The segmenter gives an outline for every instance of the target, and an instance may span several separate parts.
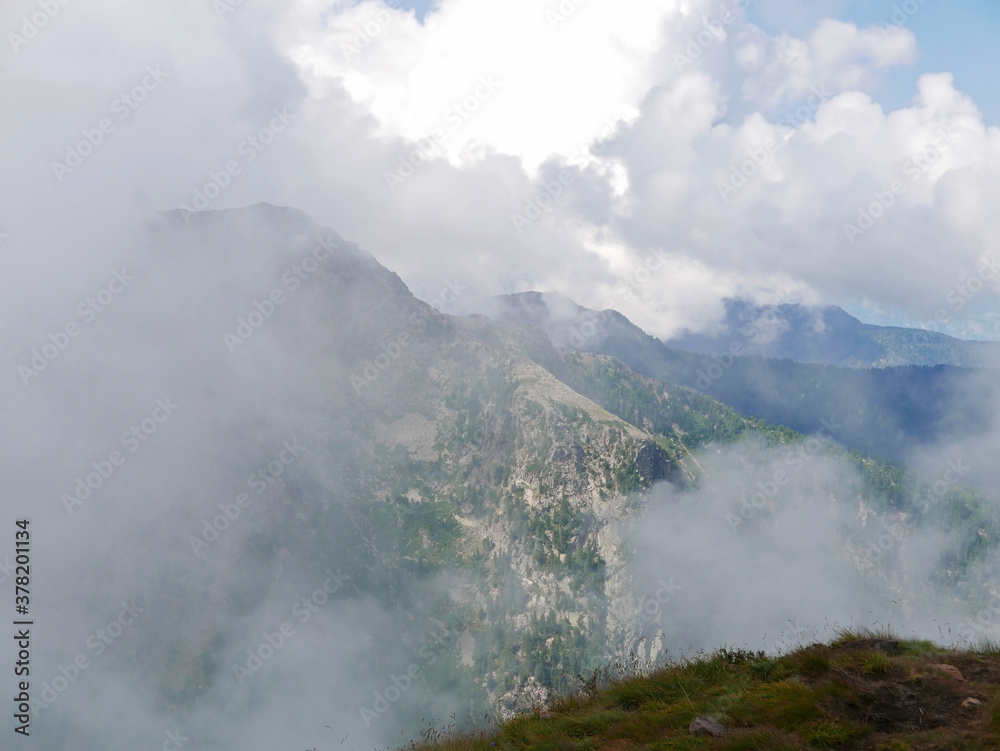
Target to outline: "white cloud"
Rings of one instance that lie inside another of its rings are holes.
[[[765,107],[778,106],[793,101],[809,92],[811,88],[823,86],[837,90],[871,90],[883,70],[914,61],[917,51],[915,36],[905,28],[882,29],[877,27],[859,29],[853,24],[824,18],[806,39],[800,39],[784,34],[776,38],[768,37],[758,30],[737,51],[738,59],[747,76],[743,89],[744,97]]]
[[[677,2],[614,4],[589,0],[580,4],[518,0],[501,4],[480,0],[446,0],[419,25],[412,13],[398,11],[381,2],[364,2],[342,12],[325,29],[316,22],[324,7],[314,0],[303,0],[295,5],[294,24],[285,24],[282,37],[313,93],[322,92],[330,79],[340,79],[351,96],[367,105],[378,120],[381,133],[419,141],[440,128],[447,137],[443,150],[454,164],[468,144],[483,140],[502,153],[517,155],[531,169],[553,153],[567,155],[597,136],[607,123],[635,114],[637,102],[655,80],[649,64],[661,44],[663,20],[674,13]],[[369,41],[360,36],[367,22],[373,30],[380,19],[387,19]],[[483,86],[483,80],[495,82],[495,90]]]
[[[942,299],[941,279],[981,253],[991,221],[985,214],[993,178],[981,161],[995,146],[996,134],[984,129],[974,104],[955,89],[948,75],[922,77],[912,107],[888,113],[870,99],[885,71],[914,60],[917,49],[913,32],[821,19],[798,39],[787,33],[772,37],[748,22],[736,3],[712,0],[618,4],[587,0],[552,29],[544,8],[525,1],[498,7],[478,0],[446,0],[420,24],[412,14],[369,1],[336,13],[322,26],[323,4],[300,0],[277,36],[307,84],[315,129],[305,139],[315,145],[339,108],[348,107],[371,118],[371,173],[358,177],[370,187],[366,212],[336,226],[371,247],[422,295],[450,274],[463,273],[480,293],[499,293],[542,286],[597,306],[621,280],[596,249],[614,247],[619,258],[636,266],[650,247],[662,247],[700,273],[675,275],[650,287],[628,313],[662,336],[683,327],[709,325],[721,309],[719,296],[738,294],[766,300],[771,289],[795,287],[803,298],[830,302],[867,300],[918,318],[929,318]],[[572,165],[575,180],[550,210],[518,233],[507,220],[537,196],[547,176]],[[852,245],[843,228],[896,179],[907,180],[906,194]],[[432,153],[445,159],[420,165],[394,193],[378,194],[376,176],[397,169],[436,128],[443,132]],[[913,181],[906,175],[907,161],[932,145],[940,129],[965,134]],[[718,187],[770,140],[779,145],[726,202]],[[374,33],[356,55],[343,50],[366,26]],[[493,76],[500,86],[473,102],[480,76]],[[598,155],[587,147],[599,141],[607,146]]]
[[[711,323],[721,310],[720,296],[739,294],[766,301],[774,289],[795,289],[801,298],[876,306],[917,321],[930,319],[963,273],[994,246],[998,220],[990,211],[1000,188],[998,131],[984,128],[978,110],[945,73],[922,77],[910,107],[887,113],[871,99],[881,75],[915,56],[913,33],[813,18],[801,33],[771,36],[749,23],[735,0],[666,0],[621,5],[602,0],[546,5],[520,0],[500,6],[480,0],[445,0],[421,22],[381,2],[343,3],[296,0],[259,7],[245,3],[222,19],[192,0],[138,14],[97,2],[80,11],[72,5],[15,57],[3,76],[10,101],[1,123],[21,148],[3,156],[7,187],[0,189],[0,226],[9,258],[22,268],[49,266],[63,244],[47,241],[39,253],[29,240],[51,236],[48,216],[78,212],[99,226],[111,224],[114,202],[173,209],[236,154],[237,145],[268,121],[272,107],[290,105],[296,124],[227,187],[212,208],[266,201],[299,207],[370,249],[421,295],[431,299],[446,278],[463,277],[477,294],[544,288],[598,306],[654,246],[666,249],[679,267],[646,287],[627,312],[659,335]],[[49,165],[147,64],[163,61],[172,77],[65,185],[55,184]],[[906,193],[852,245],[843,229],[897,178],[905,181]],[[565,169],[574,180],[540,216],[520,232],[511,221]],[[997,305],[992,288],[951,318],[955,326],[973,327]],[[962,134],[912,181],[905,170],[916,154],[929,155],[940,132]],[[755,173],[725,201],[718,187],[743,167]],[[385,176],[414,161],[413,174],[390,190]],[[614,247],[625,271],[613,269],[596,249]],[[23,10],[12,8],[0,15],[5,28],[16,28]],[[67,254],[66,268],[89,267],[85,254]],[[546,13],[577,8],[553,28]],[[96,33],[104,46],[100,55],[82,41]],[[499,83],[492,92],[480,82],[484,76]],[[770,138],[779,149],[761,152]]]

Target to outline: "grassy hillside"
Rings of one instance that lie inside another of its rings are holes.
[[[902,641],[888,633],[844,633],[830,645],[816,644],[779,657],[724,649],[707,656],[638,673],[626,665],[593,677],[574,695],[476,734],[454,734],[428,730],[422,742],[411,744],[409,751],[570,751],[650,749],[657,751],[708,749],[787,751],[798,749],[852,749],[878,751],[1000,748],[1000,649],[988,642],[977,651],[954,651],[923,641]],[[688,729],[697,717],[710,717],[723,725],[722,737],[695,736]]]

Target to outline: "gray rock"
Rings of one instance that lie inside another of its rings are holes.
[[[692,735],[699,736],[707,736],[720,737],[724,735],[725,731],[724,726],[714,719],[709,717],[702,716],[697,718],[689,725],[689,731]]]

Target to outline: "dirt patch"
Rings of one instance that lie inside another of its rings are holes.
[[[972,736],[989,731],[990,705],[1000,693],[1000,662],[996,658],[940,653],[923,657],[900,654],[899,641],[864,639],[839,645],[826,652],[832,665],[827,673],[809,678],[808,683],[826,694],[822,707],[825,715],[835,721],[846,721],[869,728],[875,733],[862,747],[875,749],[879,738],[919,735],[942,728]],[[936,748],[933,743],[925,748]]]

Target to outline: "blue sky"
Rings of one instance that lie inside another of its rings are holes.
[[[396,0],[396,2],[390,2],[389,4],[400,8],[416,10],[418,17],[422,19],[431,7],[435,4],[434,0]]]
[[[890,73],[877,97],[886,109],[895,109],[908,105],[916,89],[916,78],[925,73],[950,72],[954,74],[956,88],[970,95],[979,106],[988,125],[1000,125],[1000,80],[997,75],[1000,63],[1000,3],[995,0],[928,0],[908,17],[904,25],[915,34],[920,50],[920,58],[914,65],[901,67]],[[839,16],[841,20],[853,22],[860,27],[890,21],[895,9],[906,4],[900,2],[850,2]]]
[[[1000,126],[1000,79],[997,74],[1000,64],[1000,4],[994,0],[964,0],[960,2],[946,2],[942,0],[930,0],[911,20],[910,27],[916,35],[921,51],[921,59],[912,67],[899,69],[889,76],[882,100],[888,105],[897,106],[906,102],[914,88],[913,82],[921,73],[948,71],[954,73],[957,88],[971,95],[983,113],[986,124]],[[866,21],[866,3],[856,3],[858,21]]]

